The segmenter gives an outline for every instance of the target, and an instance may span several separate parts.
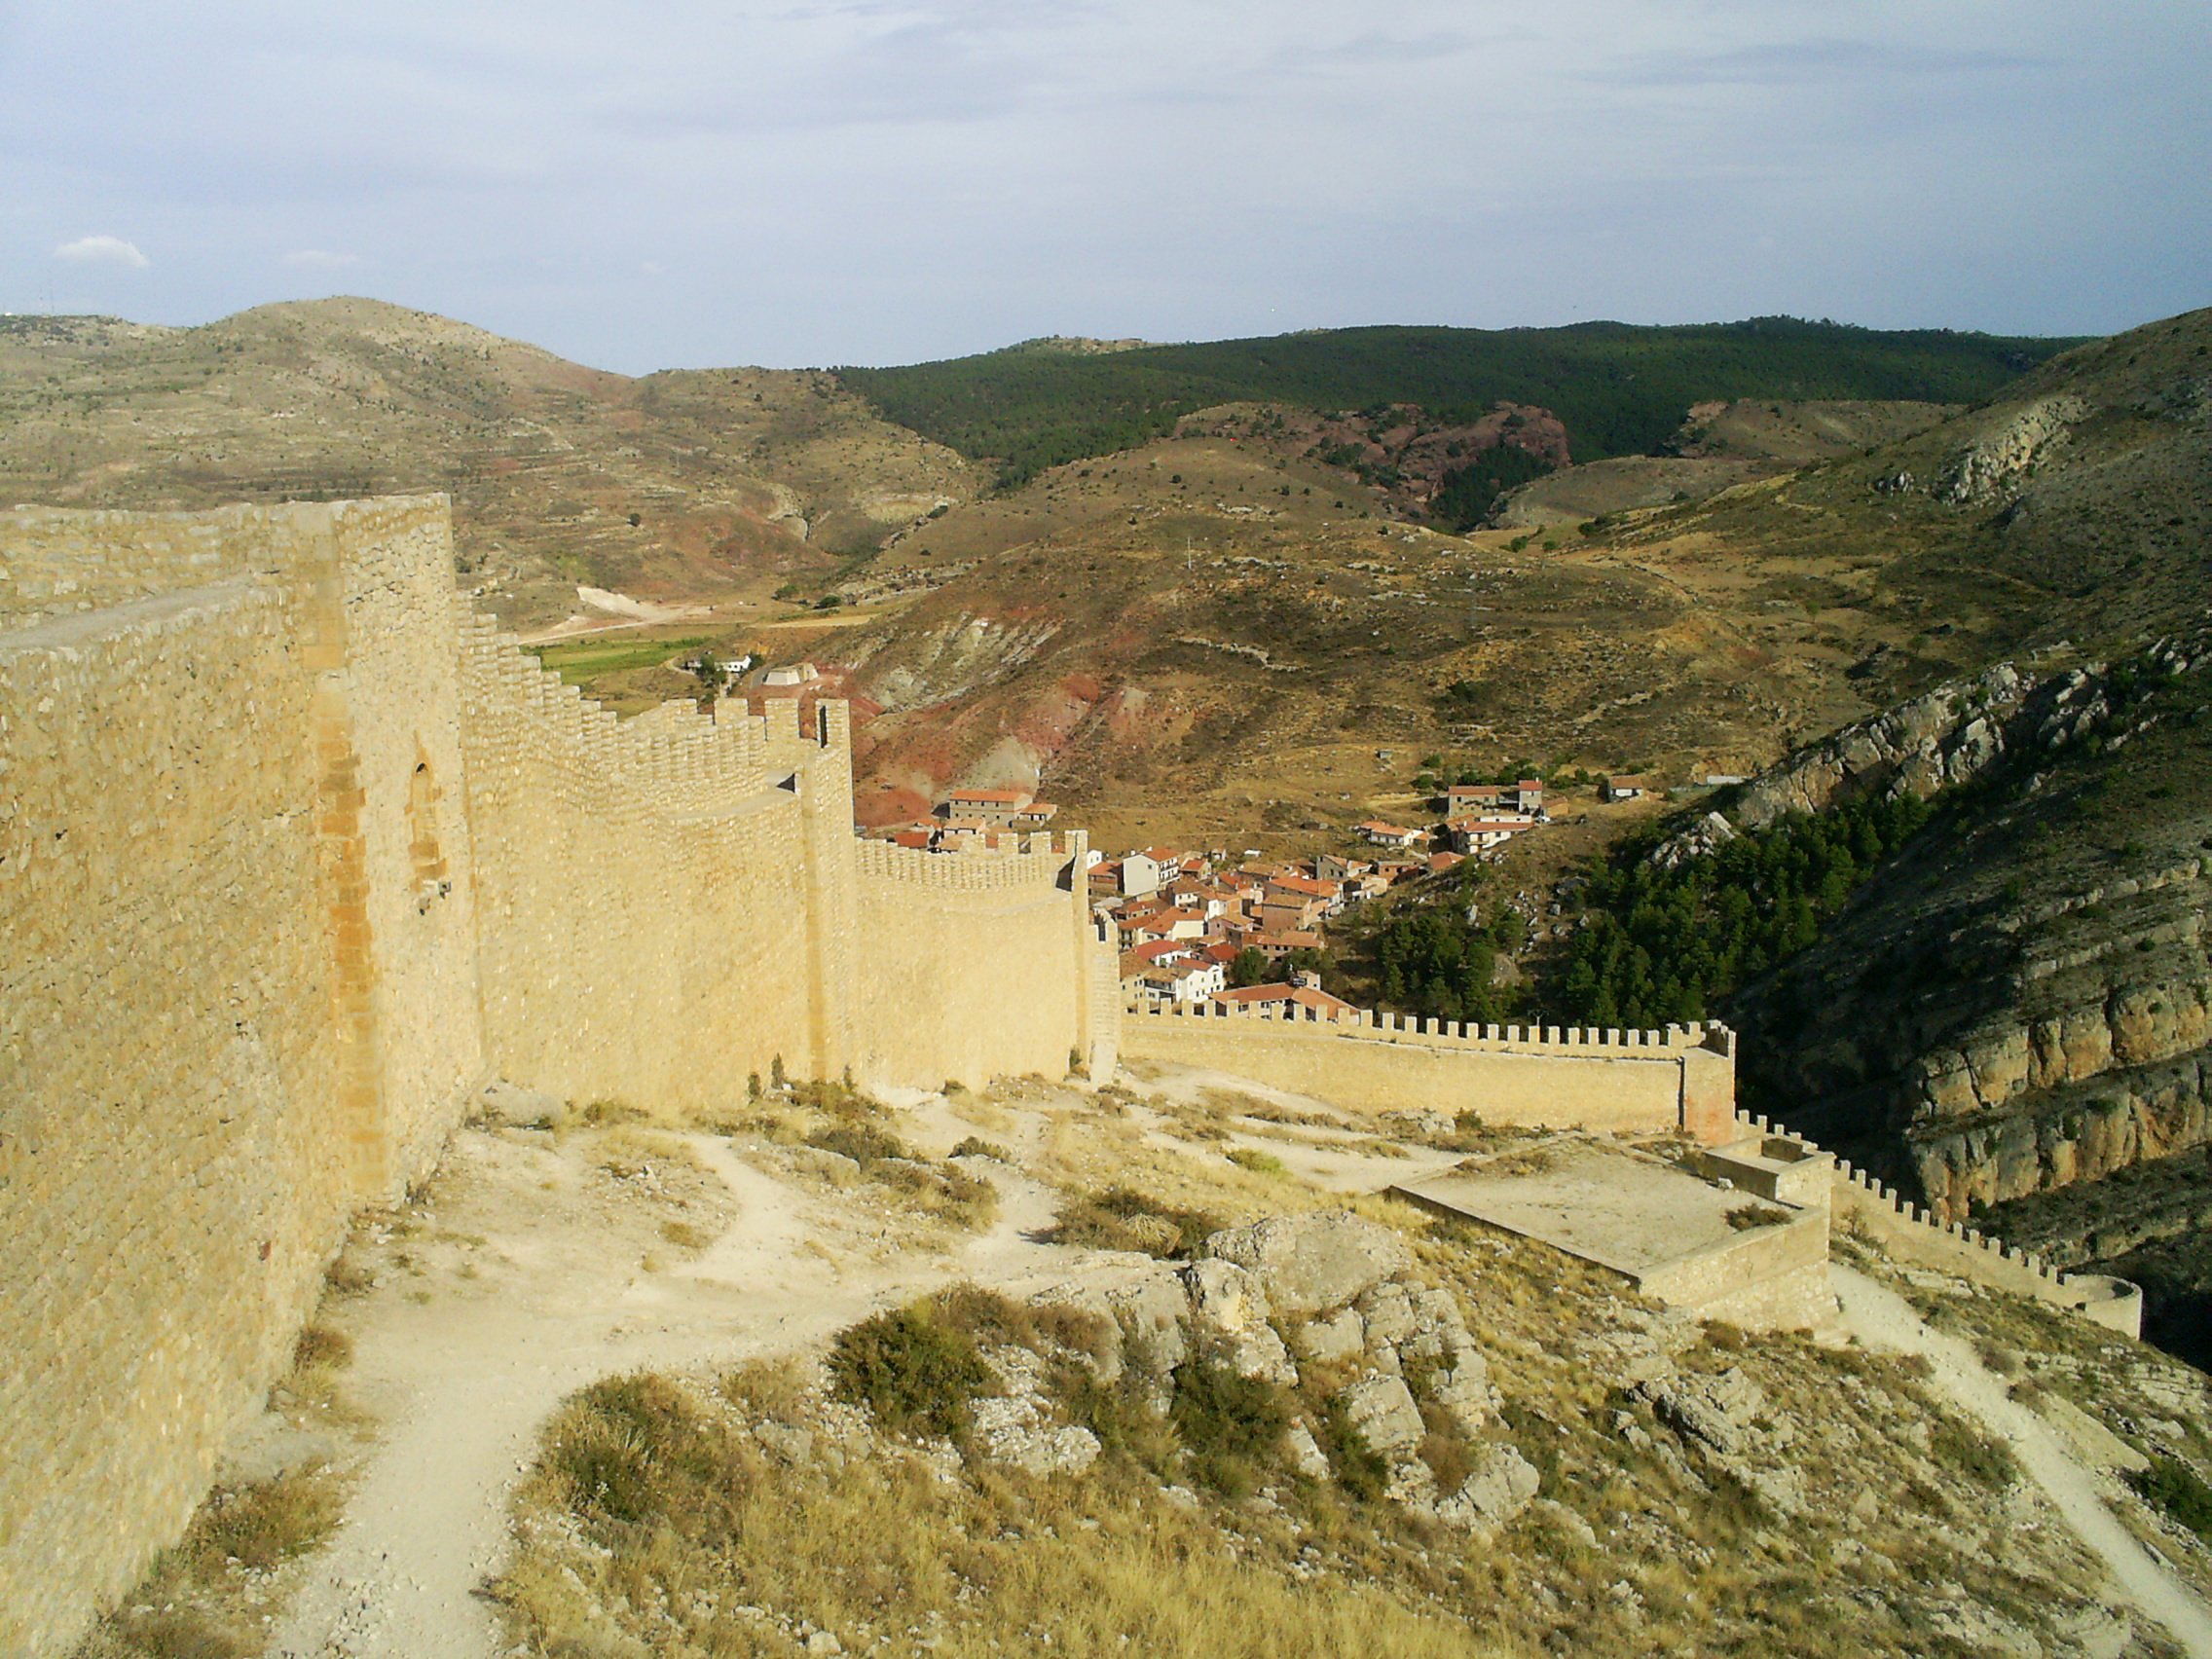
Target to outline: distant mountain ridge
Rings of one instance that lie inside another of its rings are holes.
[[[1001,483],[1017,483],[1050,466],[1123,450],[1168,433],[1183,415],[1227,402],[1280,402],[1326,412],[1416,403],[1447,424],[1473,420],[1501,402],[1542,406],[1566,422],[1575,461],[1660,451],[1695,404],[1743,398],[1903,400],[1936,403],[1976,402],[2081,340],[2007,337],[1941,330],[1879,331],[1830,322],[1768,316],[1734,323],[1650,326],[1604,322],[1504,330],[1387,325],[1183,345],[1117,345],[1117,350],[1071,350],[1064,340],[1034,341],[983,354],[902,367],[839,369],[838,379],[893,420],[975,461],[997,461]]]

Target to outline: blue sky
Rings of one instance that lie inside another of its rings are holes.
[[[253,0],[0,0],[0,310],[104,311],[184,324],[273,300],[356,292],[449,313],[607,368],[917,361],[1054,332],[1186,340],[1386,320],[1505,326],[1599,318],[1685,322],[1782,312],[1876,324],[2096,333],[2212,302],[2212,4],[2192,0],[1389,0],[1327,7],[1287,0],[668,0],[656,5],[366,0],[341,9]]]

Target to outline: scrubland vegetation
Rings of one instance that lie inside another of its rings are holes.
[[[1611,323],[1500,331],[1413,327],[1353,328],[1273,338],[1074,353],[1045,343],[913,367],[839,370],[839,379],[897,421],[968,456],[997,460],[1002,483],[1018,483],[1052,465],[1132,447],[1172,430],[1178,418],[1201,408],[1237,401],[1279,401],[1321,410],[1354,409],[1389,401],[1413,402],[1444,421],[1478,415],[1501,401],[1541,404],[1566,421],[1578,461],[1659,449],[1697,401],[1742,397],[1898,398],[1943,402],[1971,402],[2070,343],[1930,331],[1887,333],[1783,317],[1728,324],[1655,329]]]
[[[1915,1363],[1715,1326],[1706,1336],[1642,1307],[1605,1277],[1542,1251],[1396,1213],[1425,1273],[1451,1289],[1470,1318],[1504,1400],[1494,1428],[1540,1471],[1538,1499],[1508,1528],[1472,1537],[1421,1521],[1389,1498],[1384,1465],[1328,1405],[1192,1353],[1163,1403],[1095,1374],[1093,1316],[963,1287],[862,1321],[822,1355],[709,1376],[613,1378],[575,1396],[548,1428],[518,1511],[520,1554],[497,1591],[528,1653],[1006,1652],[1375,1655],[1707,1652],[1804,1655],[1905,1651],[1966,1659],[1999,1627],[2041,1631],[2089,1617],[2095,1571],[2049,1529],[2020,1527],[2034,1507],[2006,1451],[1937,1401]],[[1082,1473],[1029,1474],[985,1456],[973,1419],[1008,1368],[1042,1381],[1055,1417],[1097,1435],[1099,1458]],[[1692,1385],[1743,1389],[1758,1403],[1725,1458],[1653,1408],[1632,1383],[1656,1354]],[[1296,1414],[1317,1420],[1328,1475],[1298,1467],[1283,1435]],[[1422,1452],[1450,1471],[1462,1462],[1439,1416]]]

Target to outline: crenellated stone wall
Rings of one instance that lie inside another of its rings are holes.
[[[1722,1026],[1674,1026],[1662,1031],[1465,1025],[1359,1011],[1347,1019],[1321,1019],[1310,1010],[1149,1003],[1127,1009],[1120,1037],[1122,1056],[1209,1067],[1348,1106],[1379,1111],[1476,1112],[1486,1124],[1576,1126],[1602,1132],[1654,1132],[1677,1127],[1710,1144],[1734,1136],[1734,1035]]]
[[[842,756],[802,740],[791,703],[771,706],[785,724],[725,710],[719,723],[677,708],[626,722],[578,695],[477,617],[461,625],[466,817],[474,844],[482,1031],[492,1068],[511,1080],[577,1100],[609,1099],[679,1108],[730,1100],[780,1055],[794,1076],[817,1070],[809,1037],[816,988],[808,958],[805,792],[835,791]]]
[[[1088,916],[1083,881],[1087,837],[1078,833],[1010,838],[1007,849],[950,857],[870,841],[858,843],[856,970],[870,987],[870,1008],[855,1033],[856,1069],[864,1078],[934,1085],[948,1079],[975,1086],[996,1072],[1110,1076],[1114,1065],[1111,1030],[1119,1008],[1118,966]],[[1100,1020],[1100,986],[1110,1017]]]
[[[1112,1065],[1113,959],[1087,915],[1081,836],[1034,839],[1013,854],[893,856],[853,836],[848,719],[843,704],[665,708],[624,722],[564,685],[456,596],[447,503],[429,498],[162,516],[24,509],[0,515],[0,1653],[55,1652],[183,1530],[230,1428],[282,1370],[351,1214],[424,1174],[472,1092],[493,1074],[564,1095],[674,1109],[742,1100],[749,1074],[855,1075],[881,1086]]]

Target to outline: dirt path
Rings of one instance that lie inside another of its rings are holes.
[[[693,1258],[665,1266],[646,1260],[658,1223],[589,1198],[595,1177],[586,1153],[518,1146],[513,1138],[463,1130],[447,1160],[437,1241],[397,1258],[407,1262],[443,1250],[432,1272],[380,1286],[350,1318],[356,1351],[348,1388],[382,1424],[336,1534],[316,1558],[267,1651],[283,1659],[489,1659],[505,1647],[492,1606],[473,1592],[502,1561],[511,1494],[533,1453],[536,1428],[564,1396],[599,1377],[640,1367],[677,1368],[801,1349],[880,1307],[965,1275],[1008,1285],[1060,1281],[1082,1270],[1085,1255],[1035,1241],[1053,1217],[1051,1191],[1015,1172],[983,1166],[1003,1193],[998,1223],[955,1254],[877,1257],[879,1227],[864,1206],[816,1198],[753,1166],[713,1136],[682,1136],[697,1168],[690,1173],[727,1225]]]
[[[1921,1353],[1934,1365],[1934,1381],[1945,1395],[2009,1445],[2022,1467],[2044,1490],[2083,1544],[2106,1564],[2122,1595],[2144,1613],[2163,1626],[2184,1651],[2200,1659],[2212,1659],[2212,1612],[2154,1558],[2105,1506],[2097,1477],[2076,1460],[2052,1428],[2028,1408],[2010,1399],[2005,1382],[1987,1368],[1964,1340],[1934,1331],[1899,1294],[1861,1272],[1838,1262],[1831,1265],[1831,1282],[1841,1305],[1843,1330],[1873,1347]]]

